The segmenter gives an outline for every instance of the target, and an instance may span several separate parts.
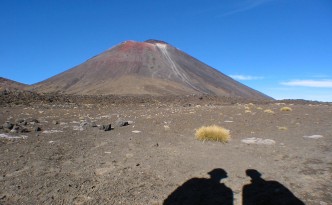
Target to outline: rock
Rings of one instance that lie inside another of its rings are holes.
[[[29,118],[31,119],[27,119],[27,122],[30,124],[40,123],[39,122],[38,120],[34,118]]]
[[[191,103],[187,103],[182,106],[184,107],[191,107],[193,105]]]
[[[111,124],[107,124],[109,125],[102,125],[100,126],[100,130],[109,131],[112,129],[111,126]]]
[[[243,139],[241,141],[244,143],[248,144],[252,144],[267,145],[274,145],[276,142],[274,140],[270,139],[265,139],[253,137],[249,138]]]
[[[54,120],[53,119],[52,124],[56,125],[60,123],[56,120]]]
[[[85,121],[84,121],[80,123],[80,126],[83,127],[88,125],[89,123]]]
[[[97,127],[97,126],[96,122],[91,122],[91,127]]]
[[[39,127],[37,127],[33,130],[36,132],[42,131],[43,130]]]
[[[14,126],[15,125],[11,123],[7,121],[7,122],[4,123],[3,126],[4,129],[10,129],[11,130]]]
[[[17,119],[16,118],[15,123],[19,124],[24,122],[26,120],[22,119]]]
[[[0,125],[0,129],[3,129],[3,125]]]
[[[117,119],[115,123],[117,125],[115,126],[121,127],[129,125],[128,121],[126,121],[122,119]]]
[[[312,135],[310,136],[303,136],[304,138],[315,139],[323,138],[323,136],[321,135]]]
[[[22,126],[26,126],[28,124],[26,120],[22,120],[24,121],[20,121],[20,123],[17,123]]]
[[[81,126],[73,126],[73,130],[82,131],[85,129]]]
[[[14,125],[12,129],[11,128],[11,132],[16,133],[23,133],[28,132],[28,129],[19,125]]]

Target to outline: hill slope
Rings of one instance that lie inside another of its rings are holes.
[[[0,78],[0,90],[3,90],[7,88],[10,89],[17,89],[22,90],[28,87],[28,85],[24,84],[8,79],[1,77]]]

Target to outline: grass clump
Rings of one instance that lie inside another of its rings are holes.
[[[281,127],[277,126],[278,129],[281,130],[285,130],[285,131],[289,129],[286,127]]]
[[[211,125],[213,126],[203,126],[196,130],[196,135],[195,133],[196,139],[203,141],[209,140],[210,141],[216,141],[224,143],[227,143],[230,139],[230,131],[222,127],[215,125]]]
[[[268,109],[264,110],[265,113],[274,114],[275,112],[270,109]]]
[[[281,110],[279,111],[292,111],[292,108],[288,107],[283,107],[279,109]]]

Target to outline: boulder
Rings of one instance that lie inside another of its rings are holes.
[[[109,131],[113,128],[111,128],[111,124],[106,124],[108,125],[102,125],[101,124],[100,129],[105,131]]]

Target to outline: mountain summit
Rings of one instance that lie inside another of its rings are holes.
[[[153,95],[172,95],[203,94],[223,96],[233,96],[257,99],[268,99],[269,97],[238,82],[216,70],[163,41],[155,40],[148,40],[144,42],[126,41],[98,55],[75,67],[39,83],[32,86],[34,90],[42,92],[59,92],[73,94],[85,94],[92,95],[96,94],[135,95],[140,95],[144,94]]]

